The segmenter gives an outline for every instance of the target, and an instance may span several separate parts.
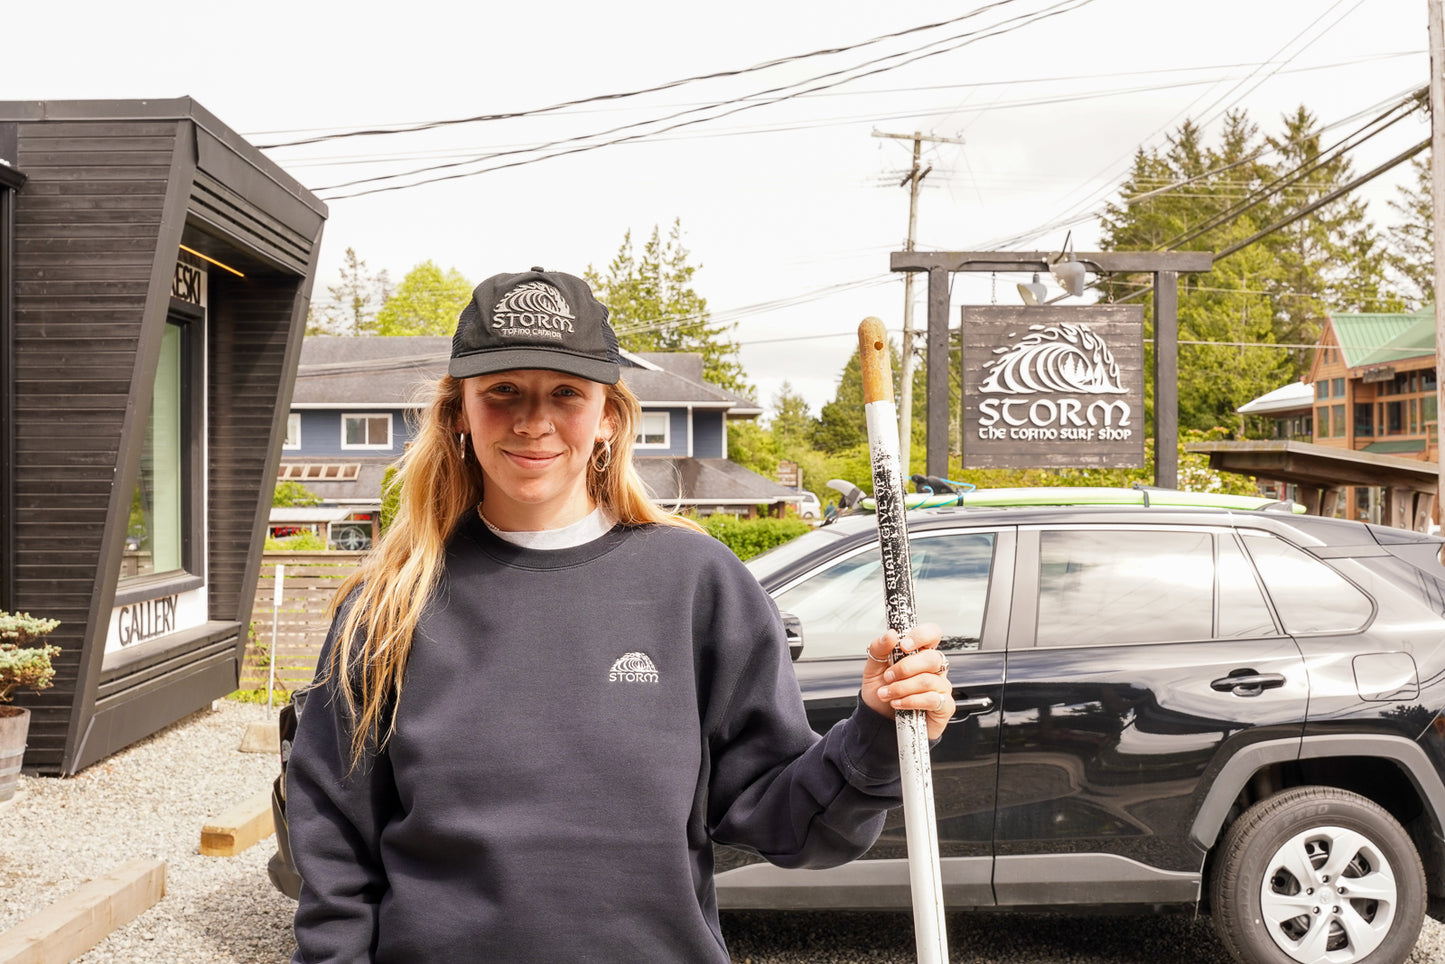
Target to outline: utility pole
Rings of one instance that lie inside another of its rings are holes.
[[[900,462],[905,479],[910,473],[910,453],[912,409],[912,386],[914,362],[913,287],[913,272],[906,272],[905,277],[905,292],[898,406]],[[932,165],[920,169],[922,142],[964,144],[963,139],[926,135],[916,131],[911,135],[885,133],[874,130],[873,136],[878,137],[913,141],[911,170],[901,181],[899,186],[910,186],[909,217],[905,251],[914,252],[915,244],[918,194],[921,182],[932,169]]]
[[[1437,373],[1440,368],[1441,353],[1445,348],[1445,304],[1440,296],[1445,289],[1445,16],[1442,12],[1442,0],[1428,0],[1428,40],[1430,55],[1429,99],[1431,118],[1431,180],[1434,259],[1435,354]],[[1445,459],[1437,454],[1438,475],[1437,480],[1436,508],[1445,523],[1445,506],[1440,505],[1445,496]],[[1445,387],[1437,376],[1437,411],[1441,411],[1439,399],[1445,399]]]

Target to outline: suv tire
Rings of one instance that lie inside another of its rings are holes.
[[[1284,791],[1251,807],[1229,829],[1218,852],[1211,880],[1212,911],[1218,936],[1232,956],[1243,964],[1295,964],[1325,960],[1342,964],[1398,964],[1406,959],[1417,941],[1425,909],[1425,880],[1421,861],[1407,833],[1387,811],[1366,797],[1331,787],[1307,786]]]

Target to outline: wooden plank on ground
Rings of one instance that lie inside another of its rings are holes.
[[[85,953],[112,932],[135,918],[159,901],[165,892],[165,862],[155,857],[135,860],[83,885],[65,897],[0,934],[0,964],[65,964]]]
[[[202,829],[199,851],[202,856],[235,856],[274,832],[274,826],[269,789],[254,797],[237,804],[205,824]]]

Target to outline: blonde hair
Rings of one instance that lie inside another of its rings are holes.
[[[318,681],[335,678],[352,722],[351,741],[352,767],[358,766],[368,746],[383,749],[394,731],[394,718],[414,632],[440,577],[447,540],[463,516],[475,511],[483,496],[483,475],[471,450],[459,445],[455,428],[462,413],[462,381],[445,375],[437,385],[392,485],[400,486],[399,509],[381,541],[341,585],[329,609],[332,616],[345,609],[327,665],[321,668]],[[589,495],[624,525],[664,524],[701,530],[694,521],[665,511],[651,501],[632,463],[632,450],[641,407],[633,394],[622,381],[605,389],[604,413],[615,425],[610,447],[599,444],[586,472]]]

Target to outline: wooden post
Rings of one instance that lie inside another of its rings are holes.
[[[1445,301],[1438,295],[1445,290],[1445,15],[1442,11],[1442,0],[1428,0],[1428,43],[1430,54],[1429,98],[1431,119],[1431,182],[1434,261],[1435,358],[1438,373],[1440,353],[1445,347]],[[1445,498],[1445,452],[1437,456],[1437,504]],[[1445,386],[1437,376],[1437,412],[1445,411]]]
[[[1154,382],[1155,486],[1173,489],[1178,487],[1178,277],[1175,271],[1161,270],[1156,272],[1154,295]]]

